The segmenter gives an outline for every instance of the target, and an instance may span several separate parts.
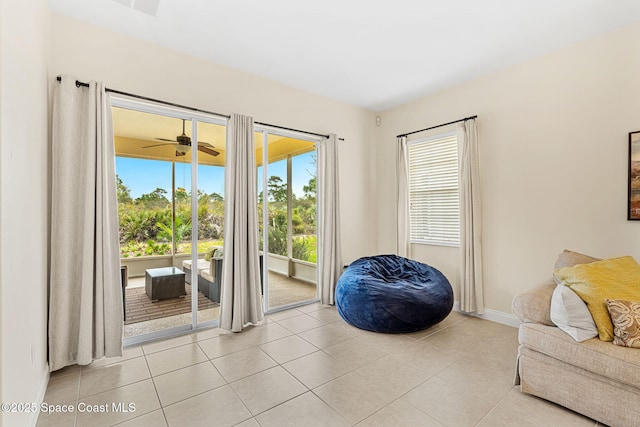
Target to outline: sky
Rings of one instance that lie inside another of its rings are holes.
[[[116,156],[116,173],[123,182],[130,190],[132,198],[136,199],[143,194],[147,194],[158,188],[164,188],[170,196],[171,192],[171,162],[120,157]],[[316,172],[312,152],[294,157],[292,161],[292,167],[293,193],[299,198],[303,196],[302,187],[308,184],[311,177],[310,172]],[[224,195],[224,168],[220,167],[199,165],[198,170],[198,188],[208,194],[215,193]],[[176,187],[182,187],[189,191],[191,183],[191,164],[176,163]],[[286,160],[268,164],[268,176],[277,175],[286,183]],[[257,171],[262,174],[262,166]],[[261,180],[261,175],[257,178]]]

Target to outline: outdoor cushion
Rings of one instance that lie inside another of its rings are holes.
[[[381,255],[361,258],[350,264],[337,282],[335,298],[337,310],[345,321],[361,329],[378,332],[394,333],[413,332],[427,328],[443,320],[450,312],[453,306],[453,291],[449,282],[441,272],[431,266],[412,260],[394,255]]]

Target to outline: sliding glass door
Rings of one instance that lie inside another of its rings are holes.
[[[266,129],[256,133],[257,162],[258,166],[258,194],[260,242],[263,249],[263,276],[265,303],[265,311],[272,311],[287,308],[317,300],[317,284],[316,179],[316,160],[315,141],[302,138],[296,134]]]
[[[224,243],[226,120],[191,111],[114,96],[112,101],[119,210],[121,261],[125,283],[125,343],[133,343],[216,324],[219,314]],[[258,127],[255,135],[260,237],[263,294],[265,311],[275,311],[317,300],[316,160],[315,139],[296,133]]]
[[[219,313],[220,275],[215,258],[222,255],[213,251],[223,246],[224,208],[224,176],[226,120],[200,114],[116,97],[112,101],[119,211],[121,259],[125,280],[125,342],[134,342],[194,328],[203,323],[216,321]]]

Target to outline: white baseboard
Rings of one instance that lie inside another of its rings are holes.
[[[35,401],[38,405],[38,408],[44,402],[44,398],[46,393],[50,376],[50,372],[48,362],[45,366],[45,372],[42,378],[37,397]],[[31,415],[28,421],[27,425],[31,427],[36,427],[40,411],[31,412]]]
[[[471,313],[470,315],[486,320],[512,327],[519,328],[520,323],[516,316],[513,314],[490,309],[486,309],[484,314]],[[460,302],[455,300],[453,310],[460,312]]]

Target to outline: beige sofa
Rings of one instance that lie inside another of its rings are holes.
[[[521,391],[556,403],[610,426],[640,426],[640,349],[622,347],[594,338],[578,342],[554,325],[550,317],[551,298],[556,285],[552,278],[534,288],[523,292],[514,298],[512,309],[520,321],[518,363],[516,375],[516,385],[521,385]],[[596,260],[566,250],[559,257],[555,267],[559,268]]]

